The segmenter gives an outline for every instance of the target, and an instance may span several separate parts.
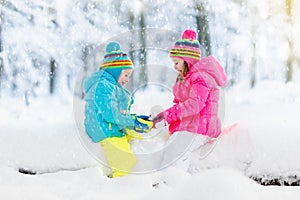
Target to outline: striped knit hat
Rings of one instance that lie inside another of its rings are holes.
[[[199,42],[197,39],[197,34],[194,30],[188,29],[187,29],[183,32],[182,37],[182,38],[178,40],[170,51],[170,57],[176,57],[180,58],[184,60],[188,63],[193,65],[194,64],[201,59],[200,43]]]
[[[133,64],[131,60],[127,55],[126,53],[122,52],[122,51],[119,44],[116,42],[110,42],[106,47],[106,53],[104,56],[103,62],[101,68],[103,69],[112,75],[115,79],[116,80],[118,80],[119,77],[122,71],[122,70],[131,68],[132,70],[133,68]]]

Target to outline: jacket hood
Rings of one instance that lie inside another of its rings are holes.
[[[216,82],[218,86],[225,86],[227,82],[227,77],[224,69],[215,57],[211,55],[203,58],[199,61],[193,65],[190,65],[190,70],[191,72],[195,72],[199,71],[204,72],[210,75]]]
[[[91,88],[98,82],[99,82],[100,78],[103,77],[109,81],[113,84],[117,84],[117,82],[113,76],[105,70],[100,69],[93,73],[88,77],[84,80],[83,85],[83,89],[84,93],[88,93]]]
[[[90,76],[85,79],[83,83],[83,89],[84,93],[87,93],[92,86],[98,81],[103,72],[104,71],[99,70],[95,72]]]

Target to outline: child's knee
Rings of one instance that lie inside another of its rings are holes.
[[[112,177],[115,178],[121,176],[123,176],[130,173],[137,161],[135,156],[131,150],[130,148],[130,144],[128,142],[125,137],[123,138],[109,138],[104,141],[100,142],[105,151],[108,163],[111,168],[113,172]]]
[[[113,172],[112,177],[115,178],[126,175],[132,172],[132,168],[133,168],[137,161],[135,157],[132,153],[128,153],[128,155],[123,157],[123,162],[121,163],[116,164],[116,166],[111,166]]]
[[[128,162],[131,170],[137,162],[136,158],[132,152],[131,152],[129,157],[128,155]]]

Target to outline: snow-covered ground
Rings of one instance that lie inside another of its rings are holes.
[[[266,81],[259,84],[257,88],[251,90],[242,85],[224,91],[225,100],[223,125],[227,126],[238,121],[239,126],[229,134],[222,136],[213,151],[204,159],[199,159],[199,152],[194,152],[190,174],[176,168],[170,167],[162,173],[133,174],[116,179],[110,179],[102,175],[102,168],[94,157],[79,133],[74,117],[72,97],[65,97],[64,100],[53,97],[45,97],[32,102],[31,107],[26,107],[22,102],[12,99],[2,98],[0,104],[0,199],[18,200],[23,199],[37,200],[98,199],[151,199],[229,199],[233,200],[242,199],[298,199],[300,195],[300,187],[261,186],[248,177],[269,178],[280,178],[287,181],[291,180],[291,176],[300,176],[300,152],[298,146],[300,142],[300,125],[297,120],[300,112],[300,95],[297,93],[300,83],[281,84],[276,82]],[[135,93],[136,100],[132,111],[139,113],[149,112],[154,105],[165,107],[169,106],[172,100],[169,92],[160,93],[156,89]],[[27,168],[38,172],[38,175],[28,175],[17,172],[20,167]],[[152,187],[153,182],[162,180],[157,187]]]

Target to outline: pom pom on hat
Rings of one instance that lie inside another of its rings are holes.
[[[106,47],[106,53],[113,52],[113,51],[117,51],[121,50],[120,45],[116,42],[110,42]]]
[[[182,38],[178,40],[170,51],[170,57],[177,57],[182,59],[189,63],[193,64],[200,60],[201,58],[200,44],[198,40],[197,39],[197,34],[194,30],[188,29],[186,29],[182,34]]]
[[[182,39],[185,40],[183,39],[193,40],[197,40],[197,34],[194,30],[188,29],[184,31],[182,35]]]
[[[122,51],[120,46],[119,43],[115,42],[110,42],[106,47],[106,53],[104,56],[103,62],[101,68],[105,70],[111,74],[117,81],[123,69],[126,69],[133,68],[133,64],[131,60],[127,55],[127,54]]]

